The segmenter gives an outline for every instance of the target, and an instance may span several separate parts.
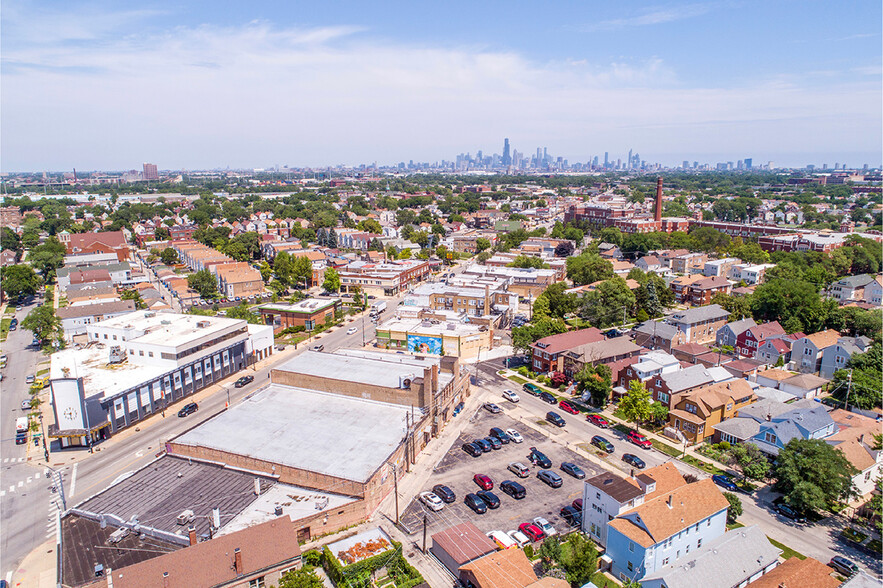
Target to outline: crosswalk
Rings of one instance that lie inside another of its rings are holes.
[[[56,494],[50,501],[48,509],[46,528],[46,539],[56,538],[58,530],[58,516],[61,511],[60,499]]]
[[[32,476],[28,476],[25,480],[21,480],[14,484],[9,485],[7,489],[0,489],[0,497],[4,497],[8,493],[15,493],[19,491],[34,482],[47,479],[49,468],[44,468],[42,475],[36,474]]]
[[[25,457],[21,457],[19,458],[4,458],[3,461],[4,464],[11,463],[18,463],[23,462],[27,459]]]

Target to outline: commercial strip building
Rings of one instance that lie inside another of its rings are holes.
[[[420,260],[400,260],[377,263],[362,261],[355,261],[343,267],[338,270],[341,284],[341,292],[352,293],[360,290],[363,294],[378,296],[394,296],[406,290],[413,284],[424,281],[431,271],[429,262]]]
[[[269,303],[255,307],[259,312],[263,323],[273,326],[275,332],[286,328],[302,326],[309,332],[318,326],[337,319],[341,312],[341,299],[315,299],[311,298],[299,302],[295,304]]]
[[[507,287],[508,291],[522,297],[536,298],[549,286],[565,278],[559,270],[553,269],[520,268],[512,267],[500,267],[487,265],[471,264],[459,276],[459,280],[477,280],[481,278],[500,279],[507,281]]]
[[[185,397],[242,369],[255,361],[273,354],[272,327],[247,324],[244,320],[146,311],[135,311],[86,326],[87,343],[81,348],[69,348],[51,355],[50,382],[55,423],[49,426],[48,437],[59,438],[62,447],[89,444],[125,428]]]
[[[376,327],[377,346],[385,349],[402,350],[415,354],[450,355],[463,359],[480,358],[481,351],[487,352],[493,347],[493,328],[468,322],[404,318],[393,318]]]

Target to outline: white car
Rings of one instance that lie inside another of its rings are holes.
[[[356,327],[352,327],[348,329],[346,333],[347,335],[351,335],[356,333],[358,329]]]
[[[520,433],[514,429],[506,429],[506,433],[510,438],[512,442],[517,443],[522,443],[524,440]]]
[[[548,520],[542,517],[538,517],[533,519],[534,524],[538,526],[543,532],[547,537],[552,536],[557,534],[557,530],[551,525]]]
[[[502,394],[503,398],[511,402],[516,403],[520,401],[520,398],[514,391],[506,389],[508,390],[504,390]]]
[[[441,510],[444,506],[443,502],[435,493],[431,492],[422,492],[419,496],[420,501],[428,508],[433,511],[437,511]]]
[[[516,530],[512,530],[506,534],[521,547],[525,547],[531,543],[529,538],[525,534],[520,531]]]

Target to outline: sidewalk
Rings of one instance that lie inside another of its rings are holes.
[[[56,580],[57,555],[56,551],[57,545],[55,539],[48,541],[36,548],[29,554],[25,558],[15,571],[13,579],[10,586],[15,587],[40,588],[54,588],[59,585]]]

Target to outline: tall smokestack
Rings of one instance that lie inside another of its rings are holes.
[[[656,222],[660,222],[662,218],[662,206],[663,184],[663,178],[658,176],[657,181],[657,188],[655,206],[655,210],[654,219]]]

